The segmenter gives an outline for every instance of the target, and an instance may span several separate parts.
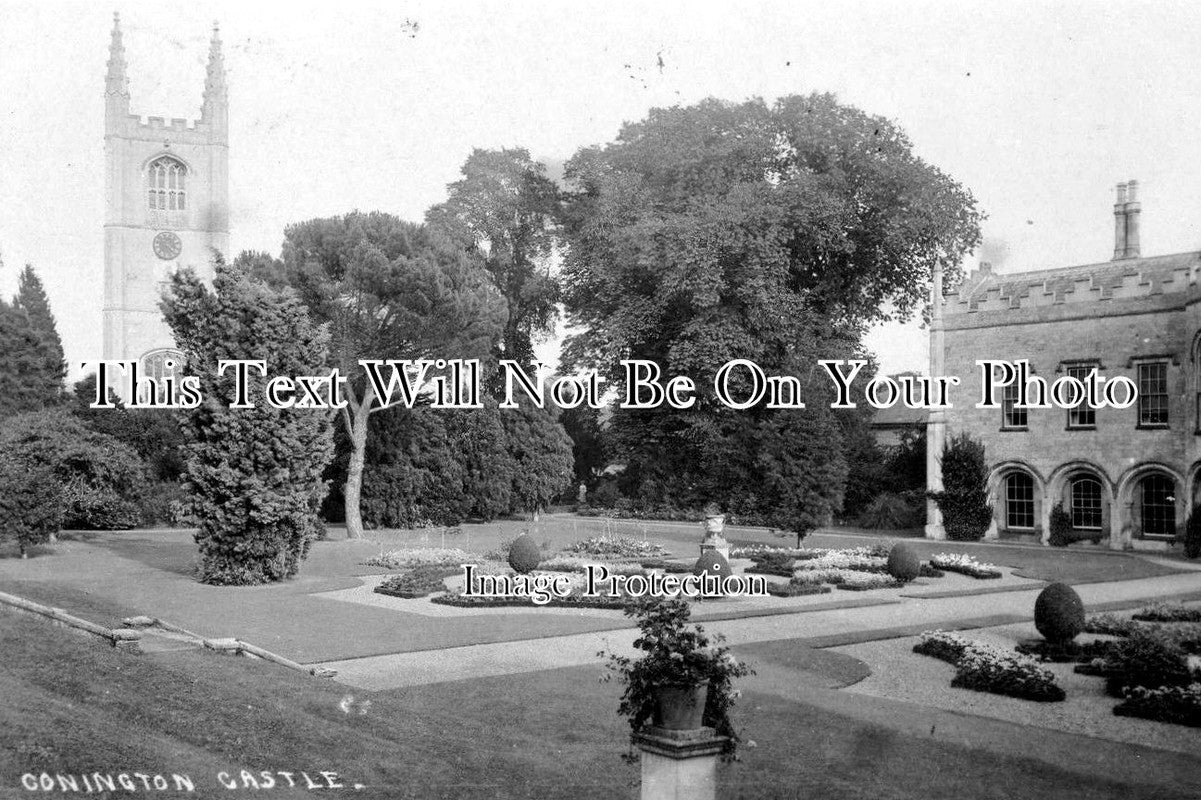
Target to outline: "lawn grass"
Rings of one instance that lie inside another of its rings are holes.
[[[0,610],[0,698],[0,797],[21,797],[20,774],[102,772],[186,773],[196,781],[197,797],[247,796],[222,789],[215,778],[223,770],[337,771],[345,784],[363,783],[363,791],[325,791],[322,795],[364,798],[636,798],[638,769],[621,761],[628,729],[615,712],[620,687],[597,682],[600,665],[368,693],[257,662],[199,651],[142,656],[121,653],[35,619]],[[1182,797],[1144,780],[1155,754],[1131,751],[1130,758],[1146,765],[1132,772],[1129,783],[1102,780],[1037,761],[912,736],[892,728],[752,689],[739,702],[739,718],[756,747],[745,750],[744,762],[721,768],[719,794],[721,798],[964,799],[1050,796],[1058,799]],[[775,643],[745,648],[744,654],[765,668],[785,669],[789,685],[813,679],[829,687],[857,679],[861,669],[834,654],[805,652]],[[272,797],[314,797],[308,790],[273,789]],[[1040,752],[1039,732],[1032,731],[1031,752]]]

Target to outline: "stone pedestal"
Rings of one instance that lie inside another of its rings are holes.
[[[716,771],[718,759],[727,739],[708,727],[687,731],[673,731],[651,726],[634,736],[634,742],[641,751],[641,800],[716,800]]]
[[[724,528],[724,515],[716,512],[712,512],[707,514],[702,526],[705,534],[700,544],[700,554],[703,555],[708,549],[716,550],[728,563],[730,556],[730,546],[728,542],[722,535]]]
[[[702,555],[709,549],[715,550],[719,553],[729,562],[730,556],[730,544],[721,535],[716,535],[705,538],[700,544],[700,552]]]

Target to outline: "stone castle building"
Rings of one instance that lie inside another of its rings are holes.
[[[951,409],[931,412],[928,425],[930,487],[942,488],[937,455],[949,438],[964,431],[984,444],[994,516],[989,535],[1030,535],[1047,542],[1050,513],[1057,502],[1071,515],[1074,538],[1105,539],[1113,549],[1166,547],[1185,523],[1201,492],[1201,297],[1199,251],[1143,258],[1140,245],[1137,182],[1117,185],[1114,256],[1106,262],[1000,275],[984,263],[964,280],[957,293],[935,305],[931,329],[931,373],[958,376],[962,381]],[[1138,387],[1137,401],[1128,408],[1035,409],[1019,407],[1016,385],[999,390],[1001,408],[979,408],[982,378],[977,359],[1029,360],[1031,372],[1051,382],[1064,375],[1082,378],[1095,368],[1102,377],[1125,375]],[[944,531],[936,508],[929,508],[928,537],[940,538]],[[941,276],[936,276],[935,298],[942,297]]]
[[[105,209],[104,238],[103,358],[141,361],[143,376],[161,377],[175,354],[172,336],[158,305],[171,274],[180,267],[192,267],[203,277],[211,281],[213,252],[229,253],[228,149],[228,103],[226,77],[219,35],[215,25],[210,47],[200,115],[197,121],[151,117],[144,120],[131,112],[127,66],[119,18],[115,14],[105,85]],[[118,383],[118,394],[127,394]]]

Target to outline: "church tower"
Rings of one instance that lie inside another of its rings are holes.
[[[180,267],[192,267],[204,280],[213,280],[213,251],[229,255],[228,147],[228,104],[226,78],[219,33],[214,24],[199,121],[147,117],[131,114],[126,60],[119,17],[115,13],[105,85],[105,183],[103,341],[103,359],[140,360],[142,376],[161,377],[169,371],[165,364],[168,359],[178,362],[171,333],[158,306],[171,274]]]

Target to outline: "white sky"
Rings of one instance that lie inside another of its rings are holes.
[[[441,200],[471,147],[527,146],[535,156],[561,160],[583,145],[611,141],[623,121],[641,119],[649,108],[717,96],[734,100],[822,90],[901,123],[921,155],[970,188],[989,217],[983,228],[1002,272],[1105,260],[1112,254],[1112,187],[1122,179],[1140,180],[1144,255],[1201,249],[1201,55],[1201,7],[1185,2],[789,2],[773,3],[491,2],[425,3],[77,2],[0,2],[0,219],[0,293],[12,294],[20,266],[31,261],[46,284],[70,361],[98,358],[102,272],[103,80],[113,9],[121,12],[135,114],[197,118],[211,23],[220,20],[231,84],[231,221],[234,252],[255,248],[278,253],[285,224],[317,216],[377,208],[419,221],[427,207]],[[869,341],[887,371],[924,367],[926,335],[914,324],[875,331]]]

